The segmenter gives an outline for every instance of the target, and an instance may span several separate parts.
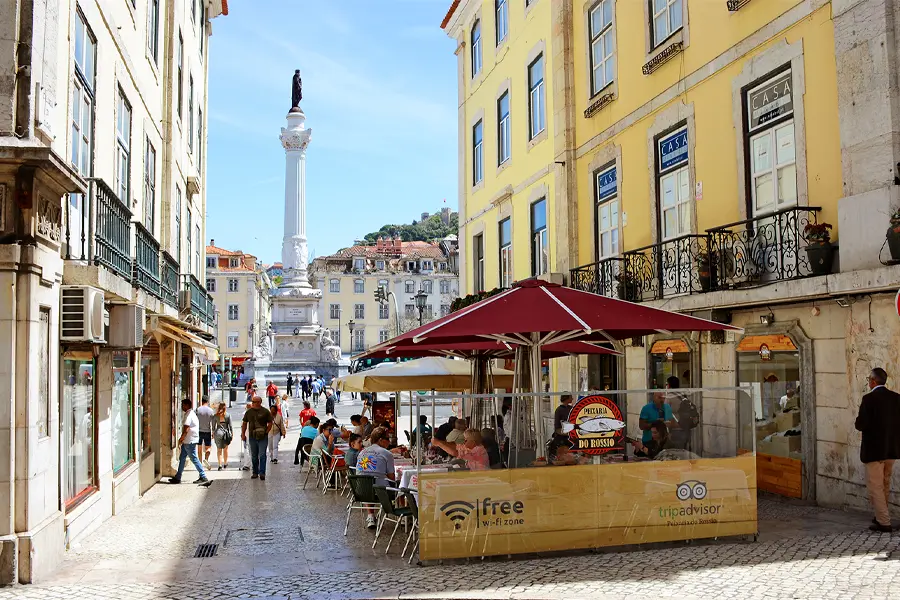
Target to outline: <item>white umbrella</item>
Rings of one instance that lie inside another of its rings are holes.
[[[472,388],[471,362],[440,357],[426,357],[419,359],[397,363],[381,364],[372,369],[337,378],[334,382],[340,391],[363,392],[390,392],[400,390],[419,390],[460,391]],[[501,369],[493,369],[493,388],[512,388],[514,372]]]

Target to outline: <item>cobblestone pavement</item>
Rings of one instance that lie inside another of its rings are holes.
[[[626,551],[464,561],[420,567],[401,560],[397,543],[386,557],[383,543],[371,550],[372,534],[363,527],[362,516],[354,515],[348,537],[343,537],[344,500],[311,488],[303,490],[299,468],[292,465],[296,430],[282,444],[280,463],[270,466],[267,481],[250,481],[248,474],[232,470],[211,472],[216,481],[208,490],[188,485],[156,485],[134,506],[111,519],[69,553],[60,569],[49,579],[36,585],[0,588],[0,599],[125,600],[235,598],[280,600],[358,598],[718,598],[900,598],[900,535],[872,534],[866,528],[869,516],[759,499],[760,541],[700,542]],[[192,558],[198,544],[218,544],[217,556],[210,558]],[[337,412],[342,421],[359,406],[340,406]]]

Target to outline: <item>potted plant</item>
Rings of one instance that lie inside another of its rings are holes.
[[[621,271],[614,276],[617,282],[617,294],[620,299],[634,302],[638,300],[638,290],[637,283],[631,275],[625,271]]]
[[[708,292],[714,288],[714,283],[716,276],[715,254],[704,251],[700,251],[696,258],[697,266],[697,270],[700,287],[703,292]]]
[[[900,260],[900,209],[896,209],[890,217],[890,226],[887,231],[886,236],[888,246],[893,260]]]
[[[809,259],[811,271],[815,275],[823,275],[830,274],[832,270],[833,258],[833,248],[830,241],[830,235],[829,230],[833,229],[830,223],[808,223],[803,230],[803,236],[807,243],[806,250]]]

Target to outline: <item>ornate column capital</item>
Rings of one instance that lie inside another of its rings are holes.
[[[282,128],[280,138],[283,148],[288,151],[295,150],[305,151],[311,139],[312,129],[292,129]]]

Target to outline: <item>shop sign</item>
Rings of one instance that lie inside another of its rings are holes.
[[[674,353],[671,347],[667,347],[665,352],[665,356],[668,361],[672,361],[674,358]]]
[[[768,123],[789,115],[793,113],[792,84],[791,71],[788,71],[748,92],[749,131],[752,132],[764,126]]]
[[[617,193],[617,172],[615,166],[599,174],[597,179],[598,193],[598,202],[616,195]]]
[[[613,400],[599,395],[592,395],[581,399],[570,411],[569,422],[563,424],[563,432],[568,434],[573,445],[574,450],[588,454],[597,455],[606,453],[612,450],[620,450],[624,448],[625,437],[624,432],[625,424],[620,409]]]
[[[761,360],[766,361],[771,361],[771,351],[768,345],[764,343],[759,348],[759,353]]]
[[[659,165],[660,172],[662,172],[687,162],[688,158],[688,144],[687,129],[684,128],[658,141]]]

